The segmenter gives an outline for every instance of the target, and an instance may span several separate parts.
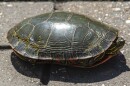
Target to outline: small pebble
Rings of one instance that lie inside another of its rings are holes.
[[[130,23],[130,20],[127,20],[124,22],[129,23]]]
[[[22,18],[25,19],[26,19],[26,17]]]
[[[12,4],[8,4],[7,7],[13,7],[13,5]]]
[[[123,38],[124,38],[123,34],[122,36],[119,36]]]
[[[125,50],[121,50],[122,55],[123,54]]]
[[[116,11],[120,11],[122,9],[120,8],[113,8],[112,10]]]
[[[11,78],[9,78],[9,81],[11,81]]]
[[[0,15],[1,17],[3,13],[1,11]]]
[[[98,20],[101,20],[101,18],[98,18]]]
[[[127,34],[130,35],[130,33]]]
[[[94,12],[98,12],[98,10],[94,10]]]
[[[43,8],[39,9],[42,10],[43,10]]]
[[[105,16],[108,16],[108,14],[105,14]]]
[[[3,35],[5,33],[0,33]]]
[[[87,86],[92,86],[92,84],[87,84]]]
[[[103,86],[105,86],[105,84],[100,85]]]

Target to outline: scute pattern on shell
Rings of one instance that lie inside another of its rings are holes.
[[[9,31],[7,37],[11,45],[14,49],[17,52],[23,56],[34,59],[45,60],[53,60],[57,59],[62,60],[77,59],[85,59],[94,57],[101,54],[108,49],[117,36],[119,32],[115,29],[100,22],[98,22],[90,18],[86,17],[86,16],[68,12],[51,12],[53,13],[48,13],[29,18],[25,20],[24,20]]]

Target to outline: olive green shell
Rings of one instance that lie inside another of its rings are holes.
[[[58,58],[59,60],[76,59],[82,59],[91,58],[101,54],[102,53],[108,49],[117,36],[118,35],[118,31],[117,30],[102,23],[94,20],[83,15],[81,15],[69,12],[54,12],[52,13],[48,13],[29,18],[24,20],[20,23],[18,24],[10,30],[9,30],[7,38],[8,38],[9,42],[14,50],[21,55],[29,58],[43,60],[50,60]]]

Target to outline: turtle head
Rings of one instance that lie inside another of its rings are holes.
[[[122,47],[124,46],[125,42],[125,40],[121,37],[117,37],[113,43],[106,52],[108,54],[117,54]]]
[[[125,40],[123,38],[119,37],[118,37],[116,41],[117,46],[121,49],[124,45],[125,44]]]

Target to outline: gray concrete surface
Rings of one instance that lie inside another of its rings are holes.
[[[121,51],[122,54],[120,54],[114,58],[113,58],[104,64],[96,68],[90,69],[85,69],[68,67],[56,65],[53,65],[51,71],[50,81],[47,86],[130,86],[130,68],[129,70],[130,64],[130,37],[129,39],[130,33],[130,2],[64,2],[62,3],[58,3],[56,6],[57,9],[65,11],[69,11],[78,13],[86,15],[105,23],[106,23],[118,29],[119,29],[119,35],[123,37],[126,41],[127,44],[124,47]],[[19,59],[17,57],[12,51],[13,50],[1,50],[0,53],[1,60],[0,61],[0,86],[39,86],[41,85],[40,81],[41,71],[41,65],[36,65],[34,66]],[[53,3],[51,2],[0,2],[0,44],[8,44],[6,38],[7,31],[17,23],[26,18],[32,16],[52,11],[53,7]]]

